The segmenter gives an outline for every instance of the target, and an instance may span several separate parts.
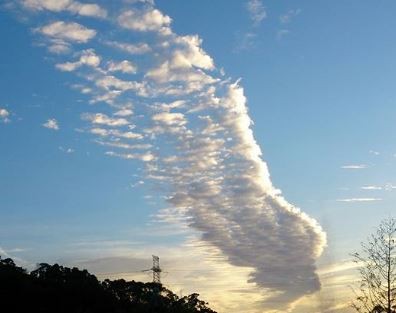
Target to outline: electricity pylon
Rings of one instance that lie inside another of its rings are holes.
[[[151,269],[146,270],[142,271],[145,272],[152,271],[153,275],[153,283],[160,284],[161,284],[161,275],[162,270],[160,267],[159,261],[159,257],[154,255],[152,256],[153,260],[153,265]]]
[[[153,266],[151,270],[152,270],[153,274],[153,283],[161,284],[161,276],[160,274],[162,271],[159,264],[159,257],[153,255]]]

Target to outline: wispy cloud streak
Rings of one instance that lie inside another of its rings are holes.
[[[254,26],[257,26],[261,24],[261,23],[267,16],[266,8],[261,0],[249,0],[247,3],[247,9],[250,15],[250,19],[252,20]]]
[[[350,169],[354,170],[365,169],[368,167],[366,164],[352,164],[350,165],[345,165],[340,168],[345,169]]]
[[[382,199],[380,198],[346,198],[344,199],[339,199],[336,201],[341,202],[369,202],[378,201],[382,201]]]

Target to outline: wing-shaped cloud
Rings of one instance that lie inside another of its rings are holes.
[[[144,161],[146,168],[146,178],[156,182],[167,194],[167,201],[172,210],[166,210],[164,214],[177,214],[184,217],[187,224],[202,234],[202,240],[221,251],[232,265],[252,268],[250,280],[269,292],[265,302],[266,306],[284,311],[300,298],[318,291],[320,286],[315,264],[326,243],[326,236],[317,222],[299,209],[286,201],[280,192],[272,184],[267,166],[263,159],[261,150],[254,137],[251,120],[248,113],[247,101],[240,83],[222,77],[213,60],[202,48],[202,40],[197,36],[180,36],[172,32],[170,18],[146,2],[123,11],[118,18],[119,28],[112,29],[110,34],[132,32],[139,40],[128,42],[116,40],[98,40],[107,47],[113,47],[119,53],[125,52],[121,62],[113,59],[112,53],[98,55],[92,50],[81,51],[79,59],[57,65],[59,69],[75,71],[80,78],[85,79],[85,83],[77,88],[91,97],[90,103],[107,103],[106,112],[86,113],[81,117],[88,123],[87,131],[97,136],[99,144],[111,148],[106,155]],[[56,22],[40,29],[42,33],[78,43],[87,41],[98,33],[94,30],[88,30],[74,23]],[[260,21],[265,17],[259,1],[252,1],[251,11],[257,13],[256,20]],[[144,54],[139,59],[135,56],[143,50]],[[135,54],[133,60],[129,59],[131,54]]]

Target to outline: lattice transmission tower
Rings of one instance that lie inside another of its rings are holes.
[[[161,273],[162,271],[160,267],[159,261],[159,257],[154,255],[152,256],[153,260],[153,266],[151,270],[152,270],[153,274],[153,283],[161,284]]]
[[[153,260],[153,264],[152,268],[145,270],[142,271],[145,272],[149,272],[149,271],[153,273],[153,283],[160,284],[161,284],[161,275],[162,269],[160,268],[159,257],[154,255],[152,256]]]

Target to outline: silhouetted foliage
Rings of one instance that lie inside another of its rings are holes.
[[[29,273],[24,269],[15,265],[12,259],[4,259],[0,259],[0,300],[2,308],[6,308],[8,313],[36,313],[161,313],[217,313],[208,307],[206,302],[198,299],[199,294],[195,294],[180,298],[171,291],[159,284],[120,280],[107,280],[101,282],[86,270],[64,267],[57,264],[51,265],[44,263],[39,264],[37,269]]]
[[[378,227],[376,232],[369,237],[367,243],[362,243],[362,252],[353,254],[354,260],[359,266],[360,282],[358,290],[355,290],[356,298],[352,305],[357,312],[366,313],[396,313],[396,219],[392,218],[383,221]]]

